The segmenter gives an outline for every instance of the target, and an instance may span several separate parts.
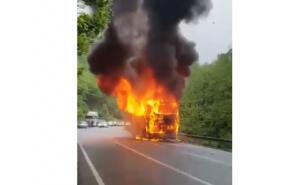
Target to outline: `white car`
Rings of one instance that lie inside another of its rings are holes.
[[[104,120],[99,120],[97,124],[97,126],[101,128],[101,127],[105,127],[103,128],[108,127],[108,123]]]
[[[108,121],[108,126],[113,126],[113,122],[112,121]]]
[[[120,121],[116,124],[118,124],[118,126],[124,126],[125,125],[124,121],[120,120],[122,121]]]
[[[116,120],[118,121],[115,121],[115,125],[118,126],[122,126],[122,122],[120,120]]]
[[[88,123],[86,121],[82,121],[78,124],[78,128],[88,128]]]
[[[117,126],[117,121],[109,121],[109,125],[112,126]]]

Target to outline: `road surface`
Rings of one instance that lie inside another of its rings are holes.
[[[231,153],[200,146],[182,143],[153,142],[145,141],[138,141],[130,138],[130,135],[125,131],[123,127],[112,127],[108,128],[98,128],[78,129],[78,185],[197,185],[230,185],[232,182],[232,157]]]

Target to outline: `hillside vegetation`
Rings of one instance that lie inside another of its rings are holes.
[[[219,55],[217,60],[213,63],[204,65],[194,64],[192,67],[192,74],[188,81],[187,87],[181,102],[180,114],[181,124],[181,131],[186,133],[227,139],[231,139],[232,135],[232,50],[230,50],[225,54]]]
[[[111,10],[110,8],[111,0],[84,0],[85,3],[90,6],[93,7],[94,11],[92,15],[84,14],[84,13],[77,17],[77,80],[77,116],[78,120],[82,120],[89,109],[90,110],[98,111],[103,118],[108,119],[119,118],[120,114],[118,110],[115,102],[112,98],[107,96],[100,92],[96,84],[96,79],[94,75],[90,73],[88,69],[87,58],[87,54],[91,44],[100,39],[106,27],[109,22],[111,15]]]

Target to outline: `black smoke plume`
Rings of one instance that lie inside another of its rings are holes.
[[[154,76],[159,83],[163,85],[174,95],[178,98],[181,97],[185,82],[186,77],[190,76],[190,66],[199,58],[195,49],[195,44],[189,41],[180,34],[178,24],[183,21],[190,22],[195,20],[200,16],[204,16],[208,14],[212,6],[211,0],[119,0],[115,0],[113,4],[113,17],[111,23],[106,31],[104,40],[94,48],[88,58],[91,72],[98,76],[105,79],[108,87],[103,86],[99,86],[101,90],[110,95],[113,88],[113,84],[117,83],[120,77],[124,77],[131,81],[133,84],[138,83],[143,67],[146,66],[153,70]]]

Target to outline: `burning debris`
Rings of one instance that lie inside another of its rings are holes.
[[[191,22],[200,16],[207,15],[211,7],[211,0],[115,0],[113,4],[113,16],[112,21],[107,30],[104,39],[91,53],[88,59],[91,72],[97,75],[97,82],[100,89],[105,93],[116,98],[117,103],[119,108],[133,124],[136,137],[139,138],[145,137],[152,138],[175,138],[179,128],[179,101],[185,85],[185,80],[190,74],[190,65],[197,60],[198,56],[194,48],[194,43],[187,41],[179,32],[178,24],[182,21]]]

